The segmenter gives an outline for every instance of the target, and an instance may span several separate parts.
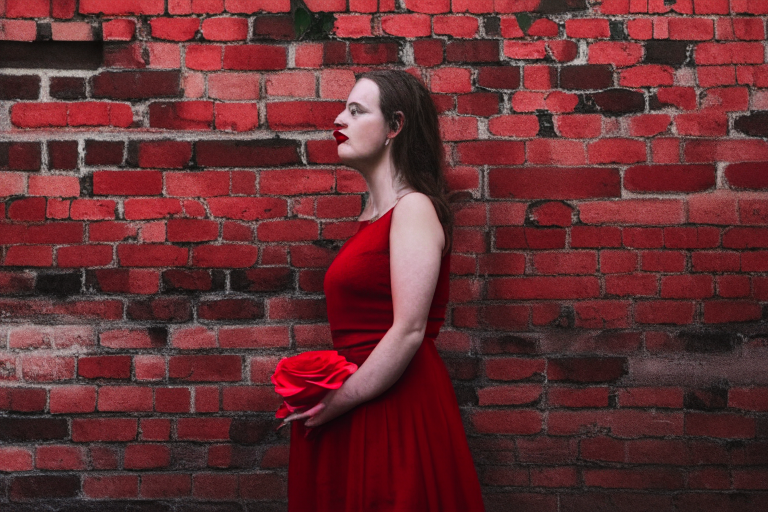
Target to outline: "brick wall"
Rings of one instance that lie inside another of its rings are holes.
[[[296,38],[290,0],[0,0],[0,445],[0,510],[14,512],[37,510],[49,501],[60,511],[285,511],[288,432],[274,433],[277,398],[268,379],[280,357],[331,346],[321,285],[324,272],[360,215],[365,184],[357,173],[339,166],[330,129],[358,72],[375,65],[407,68],[425,79],[440,109],[456,215],[450,309],[438,345],[453,378],[489,511],[762,511],[768,508],[768,71],[765,40],[767,0],[303,0],[310,11],[333,13],[333,32],[318,39]]]

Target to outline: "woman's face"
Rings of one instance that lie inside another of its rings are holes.
[[[337,141],[337,150],[340,160],[344,163],[352,166],[356,163],[376,162],[387,148],[385,144],[389,130],[379,105],[379,87],[372,81],[364,78],[357,81],[350,93],[346,103],[346,108],[337,117],[334,122],[336,128],[334,135]]]

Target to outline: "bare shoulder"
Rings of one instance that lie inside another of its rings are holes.
[[[401,197],[392,213],[390,238],[399,237],[420,239],[422,243],[430,242],[442,248],[444,244],[444,232],[435,208],[429,196],[420,192],[413,192]]]
[[[407,222],[419,222],[433,220],[440,222],[433,204],[429,196],[420,192],[410,192],[399,199],[396,206],[393,211],[393,223],[396,218],[398,223]]]

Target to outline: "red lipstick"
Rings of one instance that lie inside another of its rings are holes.
[[[333,135],[337,141],[337,145],[339,145],[347,140],[349,138],[338,130],[333,131]]]

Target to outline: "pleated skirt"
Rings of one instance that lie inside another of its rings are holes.
[[[448,372],[431,339],[426,337],[400,379],[381,395],[320,426],[307,430],[302,420],[292,422],[288,477],[288,512],[485,512],[478,477],[468,445],[455,393]]]

